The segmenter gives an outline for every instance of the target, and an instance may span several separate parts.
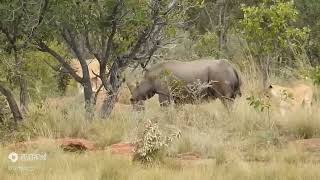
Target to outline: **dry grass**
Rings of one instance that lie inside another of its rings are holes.
[[[99,147],[103,148],[111,144],[123,141],[133,141],[146,119],[158,122],[161,129],[165,134],[181,131],[181,138],[174,141],[167,151],[167,159],[162,163],[146,167],[138,163],[134,163],[127,159],[111,155],[106,152],[91,152],[82,154],[64,153],[57,147],[48,146],[28,150],[29,153],[38,152],[46,152],[48,156],[46,161],[12,163],[6,160],[9,152],[5,147],[0,148],[0,158],[4,159],[0,164],[0,179],[104,179],[108,180],[135,179],[178,179],[269,179],[320,179],[319,169],[320,165],[314,161],[314,155],[294,146],[289,146],[287,142],[293,139],[320,137],[320,120],[317,112],[320,108],[319,103],[314,103],[311,110],[302,109],[282,117],[278,111],[271,109],[270,116],[265,112],[260,112],[251,107],[245,98],[253,92],[257,92],[258,85],[253,79],[245,79],[245,95],[237,100],[233,110],[229,115],[220,102],[216,101],[199,105],[187,105],[177,108],[169,107],[164,109],[160,109],[156,97],[147,102],[146,112],[136,113],[125,107],[117,106],[110,119],[96,119],[90,122],[86,120],[81,106],[78,105],[76,98],[57,106],[32,107],[26,121],[19,128],[19,137],[26,140],[38,137],[56,138],[61,137],[79,137],[88,139],[97,143]],[[186,152],[195,152],[208,159],[205,163],[193,166],[191,162],[186,166],[174,161],[169,157]],[[25,166],[31,166],[35,169],[31,173],[18,170],[10,170],[10,167]]]
[[[20,163],[19,166],[28,166],[33,168],[32,172],[8,170],[12,167],[12,163],[4,162],[0,163],[0,179],[26,179],[39,180],[46,179],[50,180],[57,179],[75,179],[79,180],[84,179],[102,179],[111,180],[128,179],[133,180],[137,179],[141,180],[160,179],[172,179],[176,180],[189,179],[253,179],[271,179],[319,179],[320,175],[318,171],[320,165],[310,162],[309,163],[302,152],[287,152],[274,153],[270,161],[266,163],[262,162],[250,162],[242,160],[231,153],[226,154],[226,159],[218,164],[216,160],[210,160],[204,164],[196,166],[183,166],[168,159],[165,164],[155,165],[148,167],[132,162],[127,159],[121,157],[117,157],[104,153],[69,154],[57,151],[49,153],[48,159],[44,162],[32,162],[32,164]],[[0,151],[0,157],[5,158],[8,152],[6,151]],[[17,167],[18,163],[13,166]]]

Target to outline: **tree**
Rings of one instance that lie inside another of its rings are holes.
[[[298,10],[299,14],[298,21],[297,19],[297,24],[300,28],[305,26],[310,28],[310,34],[308,39],[307,48],[308,57],[310,58],[312,64],[315,65],[320,64],[320,30],[319,32],[320,26],[320,22],[319,18],[320,14],[320,1],[316,0],[295,0],[295,4]]]
[[[6,54],[5,59],[1,58],[1,63],[10,64],[9,60],[13,57],[14,61],[14,68],[15,78],[18,79],[19,84],[20,88],[20,107],[23,113],[27,108],[27,101],[28,97],[27,82],[24,71],[23,70],[24,62],[22,57],[23,51],[27,49],[29,42],[33,35],[35,30],[42,21],[43,15],[47,6],[47,0],[34,0],[26,2],[17,0],[10,1],[4,0],[0,5],[0,30],[1,52]],[[6,98],[9,104],[14,117],[16,121],[21,120],[22,118],[19,108],[15,105],[17,104],[14,98],[13,94],[9,88],[8,89],[2,81],[0,87],[0,91]]]
[[[292,1],[280,0],[265,0],[257,6],[243,6],[242,9],[244,13],[243,19],[240,22],[241,30],[249,45],[250,52],[258,61],[257,63],[262,73],[264,86],[265,86],[269,75],[270,67],[272,60],[282,59],[285,56],[289,49],[295,53],[304,49],[304,43],[308,36],[309,28],[296,28],[293,24],[297,19],[298,13]],[[290,56],[290,62],[294,61],[295,56]]]
[[[242,16],[241,4],[254,5],[261,1],[257,0],[188,0],[190,9],[189,7],[186,11],[186,17],[185,28],[190,32],[193,39],[197,41],[197,45],[196,49],[198,56],[215,56],[219,58],[222,57],[229,56],[226,52],[227,48],[228,35],[230,35],[235,27],[237,27],[238,21]]]
[[[89,57],[94,57],[99,61],[100,67],[100,71],[97,75],[103,83],[103,86],[109,93],[105,100],[103,107],[102,117],[105,117],[111,113],[114,104],[120,87],[123,81],[122,72],[131,64],[141,64],[145,65],[144,61],[150,59],[155,51],[159,48],[160,42],[165,35],[166,27],[170,28],[169,21],[174,18],[177,1],[143,0],[139,1],[133,0],[81,1],[78,0],[61,2],[62,1],[54,0],[49,3],[49,8],[45,23],[42,27],[36,40],[36,44],[39,50],[48,53],[57,59],[57,60],[84,89],[85,106],[89,113],[95,103],[89,75],[88,66],[86,59]],[[80,62],[83,76],[78,76],[68,63],[66,58],[65,58],[48,46],[47,42],[53,39],[61,40],[69,47],[70,51]],[[111,70],[107,73],[106,68]]]
[[[5,96],[8,103],[13,116],[16,123],[17,122],[23,120],[23,118],[20,111],[18,106],[15,100],[13,95],[9,89],[7,89],[0,81],[0,93],[4,95]]]

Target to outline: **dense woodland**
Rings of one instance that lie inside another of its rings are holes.
[[[61,96],[65,95],[68,86],[74,86],[79,82],[83,87],[85,104],[83,105],[89,117],[95,102],[95,96],[90,83],[88,67],[85,59],[95,58],[99,61],[100,69],[98,76],[103,83],[103,87],[108,93],[101,116],[106,117],[110,114],[114,105],[119,89],[123,84],[125,78],[123,74],[128,68],[145,68],[148,64],[164,60],[190,60],[205,57],[223,58],[229,60],[238,66],[244,74],[252,68],[261,74],[261,84],[266,85],[271,75],[284,78],[310,79],[319,84],[320,80],[320,7],[320,1],[316,0],[168,0],[75,0],[68,1],[50,0],[5,0],[0,2],[0,120],[11,117],[15,122],[23,120],[30,104],[40,104],[46,97]],[[69,61],[74,58],[78,59],[81,65],[83,77],[78,76],[71,67]]]

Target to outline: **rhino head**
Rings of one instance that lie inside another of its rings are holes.
[[[146,80],[141,81],[143,82],[137,83],[135,84],[137,85],[130,84],[132,83],[127,83],[127,85],[131,93],[131,96],[130,101],[132,105],[134,110],[140,111],[145,109],[144,105],[144,101],[154,96],[156,92],[155,93],[154,83],[153,85],[152,81]]]

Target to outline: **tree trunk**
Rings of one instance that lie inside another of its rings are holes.
[[[15,122],[22,121],[23,119],[22,115],[17,104],[16,100],[15,100],[13,95],[10,90],[5,87],[5,86],[0,83],[0,93],[1,93],[5,96],[7,100]]]
[[[218,4],[219,13],[218,18],[218,39],[219,37],[218,45],[219,51],[218,58],[222,57],[221,56],[222,49],[224,45],[225,38],[224,35],[225,35],[224,32],[224,27],[225,29],[224,22],[224,18],[225,14],[224,9],[225,4],[224,0],[221,0],[217,2]]]
[[[84,94],[85,104],[86,116],[88,119],[92,119],[93,117],[93,108],[94,104],[93,99],[93,93],[90,80],[89,79],[89,83],[86,79],[85,82],[81,85],[83,85]]]
[[[111,113],[116,102],[117,97],[121,86],[124,81],[123,79],[120,79],[120,74],[122,70],[123,72],[125,68],[120,68],[118,64],[118,62],[114,62],[110,70],[110,81],[112,94],[108,95],[104,101],[101,109],[100,116],[102,118],[107,118]],[[103,87],[106,89],[107,89],[107,87]],[[105,82],[104,84],[106,84]]]
[[[117,90],[117,92],[109,96],[107,96],[103,102],[100,114],[100,117],[103,118],[103,119],[108,117],[111,113],[113,109],[116,102],[119,90]]]
[[[23,72],[23,61],[21,57],[19,55],[17,51],[18,50],[14,50],[14,54],[16,66],[17,74],[19,78],[20,94],[20,108],[22,113],[25,113],[27,111],[28,107],[28,96],[27,81]]]
[[[27,85],[27,81],[24,76],[21,76],[20,79],[20,108],[22,113],[26,113],[28,109],[28,94]]]
[[[266,58],[262,56],[260,56],[259,59],[259,64],[260,70],[262,74],[262,79],[263,87],[266,88],[267,86],[268,81],[269,77],[270,66],[269,63],[270,65],[269,60],[270,62],[269,56]]]
[[[223,7],[224,6],[220,5],[219,10],[219,22],[218,26],[219,30],[218,29],[219,43],[218,41],[219,45],[218,43],[219,53],[219,57],[217,58],[220,58],[220,53],[222,50],[223,37],[222,26],[222,11]]]

